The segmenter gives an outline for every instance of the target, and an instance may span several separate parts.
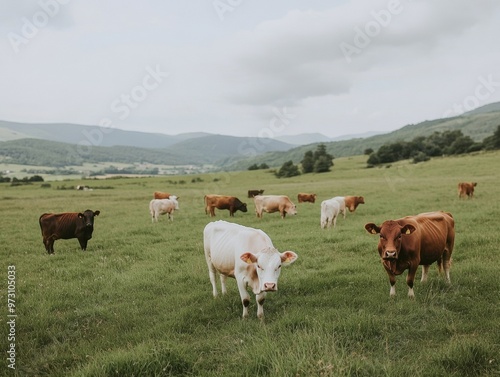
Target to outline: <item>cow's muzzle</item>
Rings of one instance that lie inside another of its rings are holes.
[[[266,292],[275,291],[277,290],[277,284],[275,283],[264,283],[263,290],[264,291]]]
[[[388,260],[397,259],[397,252],[395,251],[385,251],[383,258],[384,260]]]

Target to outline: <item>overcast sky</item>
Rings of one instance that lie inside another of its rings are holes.
[[[276,136],[317,131],[330,137],[374,131],[391,131],[413,123],[460,114],[464,111],[500,100],[500,1],[496,0],[357,0],[353,1],[285,0],[147,0],[134,2],[85,0],[1,0],[0,5],[0,119],[21,122],[65,122],[168,134],[202,131],[240,136]]]

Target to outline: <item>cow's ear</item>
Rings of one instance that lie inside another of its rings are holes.
[[[78,215],[78,218],[84,218],[84,214],[82,213],[78,213],[77,217]]]
[[[246,252],[240,256],[240,259],[248,264],[256,263],[257,261],[257,257],[253,254],[250,252]]]
[[[98,216],[100,213],[100,211],[98,210],[96,211],[94,211],[94,216]]]
[[[297,260],[298,256],[295,252],[291,251],[286,251],[280,254],[281,260],[284,265],[288,265],[291,264]]]
[[[380,232],[380,227],[373,223],[367,223],[366,225],[365,223],[365,228],[368,232],[372,234],[376,234]]]
[[[409,224],[405,224],[401,229],[401,233],[407,235],[408,235],[414,232],[416,229],[413,225]]]

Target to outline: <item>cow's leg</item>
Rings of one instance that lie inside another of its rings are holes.
[[[451,259],[451,254],[446,250],[443,256],[443,260],[442,262],[445,275],[446,282],[449,284],[451,283],[450,277]]]
[[[217,298],[218,294],[216,283],[216,271],[214,267],[210,261],[207,261],[207,266],[208,264],[210,282],[211,282],[213,290],[213,296]]]
[[[418,265],[410,265],[406,281],[409,288],[408,292],[408,296],[410,299],[414,299],[414,297],[415,297],[413,288],[415,275],[416,275],[416,271],[418,267]]]
[[[226,284],[227,276],[222,274],[220,274],[221,290],[222,294],[226,294],[227,292]]]
[[[248,308],[250,301],[250,297],[246,289],[246,284],[243,277],[241,277],[236,279],[237,281],[238,288],[240,295],[243,307],[242,318],[247,318],[248,316]]]
[[[426,282],[428,277],[428,273],[430,266],[431,265],[423,265],[422,268],[422,273],[421,282]]]
[[[215,217],[215,207],[211,206],[213,207],[210,207],[210,215],[211,217]]]
[[[234,213],[235,211],[234,207],[230,207],[229,210],[230,217],[234,217]]]
[[[262,292],[257,295],[256,296],[256,301],[258,306],[257,309],[257,316],[259,319],[263,319],[264,315],[263,306],[265,300],[266,294],[266,292]]]
[[[335,229],[336,225],[337,218],[336,214],[333,218],[333,226]]]
[[[46,249],[49,254],[53,254],[54,252],[54,247],[53,247],[55,239],[52,237],[48,237],[45,242],[46,242]]]
[[[78,240],[81,248],[84,252],[85,251],[87,247],[88,240],[85,238],[79,238]]]
[[[396,292],[395,288],[396,280],[395,275],[391,274],[389,274],[390,286],[390,297],[392,297],[396,296]]]

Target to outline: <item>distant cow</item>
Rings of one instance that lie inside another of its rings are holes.
[[[93,190],[88,186],[84,185],[77,185],[76,188],[76,190],[89,191]]]
[[[291,202],[288,196],[280,195],[259,195],[254,197],[255,211],[258,218],[262,218],[262,213],[265,212],[269,213],[280,212],[282,220],[287,214],[296,216],[297,212],[295,204]]]
[[[459,198],[467,196],[467,197],[472,198],[474,193],[474,189],[477,185],[477,182],[462,182],[458,184],[458,194]]]
[[[454,220],[451,214],[439,211],[419,214],[415,216],[408,216],[400,219],[384,221],[380,227],[372,223],[365,224],[365,229],[372,234],[380,234],[378,249],[382,263],[389,277],[391,287],[389,296],[395,296],[395,290],[396,276],[401,274],[407,269],[409,270],[406,281],[409,288],[408,297],[414,298],[413,284],[418,265],[423,265],[421,282],[426,282],[430,264],[437,262],[439,273],[444,268],[446,281],[450,283],[450,274],[451,258],[454,245],[455,232],[454,227]]]
[[[321,209],[320,224],[322,229],[330,228],[333,224],[334,229],[336,225],[336,221],[340,211],[340,203],[337,199],[333,198],[326,200],[322,201],[321,205]]]
[[[267,292],[278,291],[278,280],[282,267],[293,263],[298,257],[296,253],[292,251],[278,252],[268,235],[261,230],[223,221],[216,221],[208,224],[204,229],[204,250],[214,297],[218,295],[216,283],[216,274],[220,273],[220,278],[222,294],[227,293],[226,280],[228,276],[236,279],[237,284],[243,306],[243,318],[248,317],[248,307],[251,300],[247,290],[248,285],[256,296],[256,301],[258,305],[257,316],[262,319],[264,314],[263,305]]]
[[[163,192],[155,191],[153,197],[154,195],[154,199],[168,199],[174,194],[171,194],[167,192]],[[176,200],[179,200],[179,196],[175,196]]]
[[[152,219],[152,222],[157,222],[160,215],[167,214],[168,218],[173,222],[173,214],[175,210],[179,210],[179,206],[176,195],[170,195],[170,199],[153,199],[150,201],[149,208]]]
[[[300,193],[298,195],[298,201],[299,203],[306,202],[315,203],[316,198],[317,196],[316,194]]]
[[[211,217],[215,217],[215,208],[220,209],[225,209],[229,210],[230,217],[234,217],[234,213],[238,210],[243,212],[247,212],[247,204],[240,201],[237,197],[232,196],[218,195],[205,195],[204,199],[205,203],[205,213],[210,215]]]
[[[363,204],[365,203],[364,198],[363,196],[345,196],[344,199],[345,203],[345,207],[349,209],[350,212],[354,212],[359,204]]]
[[[252,198],[257,195],[262,195],[264,192],[264,190],[248,190],[248,198]]]
[[[86,250],[88,240],[91,239],[94,227],[94,217],[99,215],[100,211],[87,210],[82,213],[73,212],[69,213],[61,213],[57,214],[49,213],[42,214],[39,219],[39,222],[46,251],[50,254],[54,254],[54,241],[60,239],[68,239],[77,238],[82,250]]]

